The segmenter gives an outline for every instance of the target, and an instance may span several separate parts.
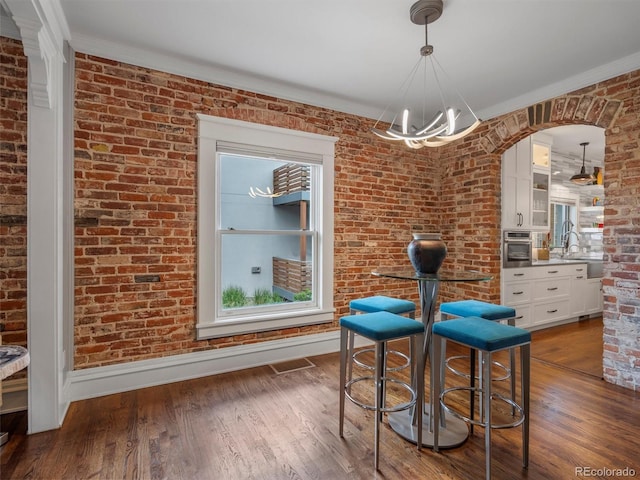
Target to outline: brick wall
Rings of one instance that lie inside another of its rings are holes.
[[[381,292],[417,299],[415,287],[404,282],[372,278],[369,271],[378,266],[407,262],[405,249],[413,230],[441,229],[449,250],[447,264],[490,271],[496,278],[488,283],[444,285],[440,300],[472,297],[495,301],[499,300],[500,210],[500,155],[504,150],[535,131],[562,124],[604,122],[607,138],[605,165],[606,218],[605,223],[605,379],[635,390],[640,383],[638,338],[640,221],[638,203],[640,168],[639,71],[486,122],[465,140],[441,149],[412,151],[374,138],[367,132],[372,122],[355,116],[208,84],[194,80],[79,54],[77,58],[75,127],[76,147],[76,365],[77,369],[240,344],[330,329],[335,326],[310,327],[196,342],[195,337],[195,113],[201,113],[338,136],[336,151],[335,207],[335,318],[345,313],[349,299]],[[2,89],[25,81],[25,61],[15,42],[3,39]],[[7,158],[20,158],[24,175],[24,100],[11,105],[10,112],[22,112],[22,140],[17,143],[3,141],[3,190],[6,184]],[[21,307],[8,312],[3,301],[3,323],[9,315],[23,319],[10,325],[17,343],[24,342],[24,281],[13,295],[22,299]],[[10,231],[23,239],[12,252],[21,251],[24,264],[24,226]],[[160,274],[159,283],[136,282],[136,275]],[[21,68],[5,68],[5,59],[20,58]],[[8,250],[3,243],[2,262],[9,263]]]
[[[1,335],[3,344],[27,345],[26,279],[27,275],[27,204],[26,200],[27,180],[27,60],[24,55],[21,42],[0,36],[0,229],[0,324],[4,330]],[[26,375],[24,371],[15,374],[12,378],[22,377]]]
[[[195,341],[196,243],[196,113],[206,114],[337,136],[335,171],[335,295],[336,318],[345,313],[350,298],[384,291],[418,300],[414,284],[374,279],[370,271],[383,264],[408,263],[405,251],[413,230],[431,229],[422,220],[438,225],[437,190],[439,183],[437,169],[419,152],[377,141],[368,133],[371,121],[345,114],[233,89],[82,54],[76,54],[75,121],[75,208],[76,222],[75,369],[79,369],[335,329],[335,325],[314,326],[203,341]],[[160,275],[160,282],[151,283],[136,281],[146,275]]]

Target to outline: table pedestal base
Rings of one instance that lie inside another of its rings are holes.
[[[469,434],[469,430],[467,424],[460,419],[450,414],[445,412],[445,416],[446,428],[440,428],[439,435],[439,448],[453,448],[459,446],[465,442]],[[416,429],[412,424],[412,414],[411,410],[400,411],[388,415],[388,422],[392,429],[402,437],[413,443],[417,443],[417,434]],[[434,444],[433,431],[430,431],[430,419],[428,413],[424,413],[423,418],[422,441],[423,446],[432,448]],[[429,412],[429,404],[426,404],[424,412]]]

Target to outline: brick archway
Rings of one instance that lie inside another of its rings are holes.
[[[638,113],[640,98],[640,71],[634,71],[568,94],[551,99],[484,122],[475,135],[463,144],[443,149],[439,158],[444,164],[440,199],[446,207],[441,214],[441,227],[451,248],[451,259],[459,265],[486,270],[494,275],[495,282],[476,286],[448,286],[440,297],[447,298],[468,297],[499,301],[501,214],[501,154],[520,140],[541,130],[566,125],[593,125],[604,129],[606,138],[605,167],[605,275],[603,279],[604,292],[603,377],[610,382],[637,391],[640,385],[639,362],[637,339],[639,272],[640,252],[637,247],[640,236],[640,210],[637,179],[640,171],[640,125]]]
[[[480,140],[481,147],[487,153],[501,153],[519,140],[528,136],[537,131],[557,126],[566,125],[581,124],[598,126],[607,130],[612,127],[622,107],[622,101],[588,94],[581,95],[568,95],[536,104],[501,117],[488,126],[488,131]]]

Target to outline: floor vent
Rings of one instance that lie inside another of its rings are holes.
[[[269,365],[277,375],[301,370],[315,367],[316,365],[312,363],[309,359],[305,358],[300,358]]]

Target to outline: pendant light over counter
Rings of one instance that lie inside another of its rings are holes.
[[[579,145],[583,147],[582,167],[580,173],[574,175],[569,179],[572,183],[583,186],[593,184],[595,179],[593,175],[586,173],[585,162],[586,146],[589,145],[589,142],[584,142]]]

